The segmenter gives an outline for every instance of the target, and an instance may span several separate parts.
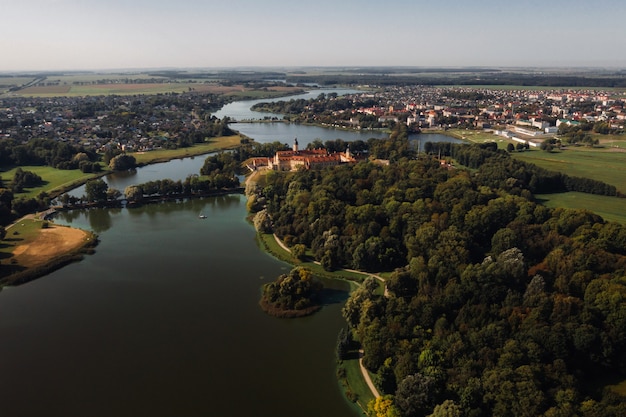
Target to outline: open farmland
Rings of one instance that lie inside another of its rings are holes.
[[[182,83],[138,83],[134,84],[116,83],[109,83],[105,84],[60,85],[34,86],[30,87],[14,92],[14,95],[34,97],[73,96],[108,95],[126,95],[149,94],[181,93],[190,90],[192,84]]]
[[[10,96],[37,97],[54,97],[59,96],[72,97],[118,95],[142,95],[192,92],[220,94],[245,98],[256,98],[278,96],[301,91],[300,87],[276,86],[260,90],[255,89],[241,85],[222,85],[217,83],[173,82],[136,83],[108,82],[99,84],[84,83],[72,84],[38,85],[28,87],[12,92]]]

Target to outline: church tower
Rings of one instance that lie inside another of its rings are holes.
[[[295,138],[293,146],[293,152],[297,153],[298,151],[298,143],[297,138]]]

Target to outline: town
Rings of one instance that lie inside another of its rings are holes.
[[[322,126],[355,129],[386,129],[396,123],[406,123],[413,131],[457,128],[488,131],[514,141],[538,148],[545,139],[558,135],[560,126],[586,126],[585,130],[602,134],[623,132],[626,119],[625,99],[607,90],[557,89],[548,90],[530,89],[505,89],[457,87],[440,87],[416,85],[364,89],[359,93],[340,96],[334,94],[324,95],[295,107],[287,96],[282,102],[272,103],[269,109],[284,114],[283,121],[316,123]],[[47,138],[71,143],[101,153],[113,148],[125,151],[142,151],[185,146],[228,132],[227,121],[218,120],[210,114],[229,101],[222,95],[193,92],[179,94],[43,98],[33,97],[9,97],[0,99],[0,138],[14,140],[21,144],[32,138]]]

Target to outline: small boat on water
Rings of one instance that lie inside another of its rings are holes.
[[[206,219],[207,217],[207,216],[201,213],[199,216],[200,219]]]

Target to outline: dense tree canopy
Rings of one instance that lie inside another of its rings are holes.
[[[394,408],[402,416],[461,411],[465,416],[597,416],[616,416],[626,414],[626,401],[605,386],[609,380],[621,381],[626,377],[626,228],[584,210],[550,209],[533,202],[533,192],[563,187],[573,180],[577,187],[586,184],[510,159],[507,153],[480,146],[449,147],[449,151],[476,171],[447,169],[431,157],[407,158],[401,138],[387,150],[397,156],[388,166],[367,161],[328,169],[269,174],[257,197],[264,200],[273,231],[291,245],[305,245],[325,268],[350,267],[371,271],[394,271],[387,282],[388,295],[374,291],[375,283],[367,282],[348,299],[344,309],[346,320],[365,351],[363,362],[375,375],[380,389],[394,399]],[[590,182],[589,192],[600,190],[610,194],[613,190],[604,183]]]
[[[275,281],[264,285],[260,304],[266,312],[279,317],[292,317],[310,314],[319,309],[319,293],[322,288],[322,284],[314,278],[310,270],[299,267],[295,267],[287,274],[283,274]]]

